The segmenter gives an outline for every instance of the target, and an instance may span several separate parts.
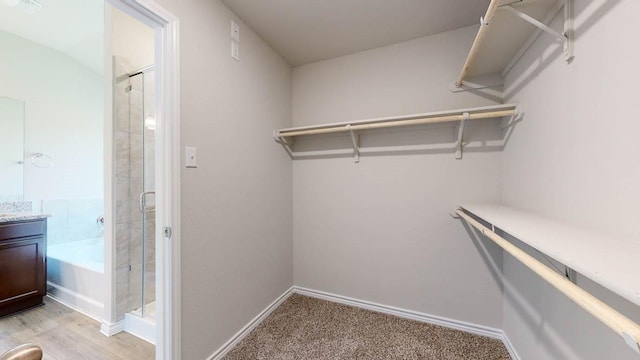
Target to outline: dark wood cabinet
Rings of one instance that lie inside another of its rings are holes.
[[[0,317],[43,304],[43,298],[46,294],[46,218],[36,220],[28,220],[0,223]]]

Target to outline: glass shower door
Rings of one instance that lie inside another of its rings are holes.
[[[130,76],[129,100],[130,112],[130,157],[129,161],[131,174],[130,181],[130,197],[136,200],[136,208],[131,207],[131,226],[129,252],[130,269],[129,276],[129,310],[135,315],[150,320],[155,321],[155,166],[155,126],[153,89],[154,91],[154,74],[151,68]]]
[[[143,73],[143,118],[142,122],[143,144],[143,195],[146,192],[143,210],[143,232],[142,239],[143,243],[142,292],[142,309],[141,316],[155,320],[155,296],[156,282],[155,252],[156,242],[155,236],[156,232],[155,189],[155,105],[154,97],[155,81],[155,74],[153,70],[149,70]]]

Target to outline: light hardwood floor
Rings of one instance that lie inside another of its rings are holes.
[[[127,333],[122,332],[110,337],[106,337],[99,332],[100,323],[45,297],[45,306],[38,307],[15,315],[0,319],[0,353],[18,345],[29,342],[37,344],[43,348],[45,360],[68,360],[85,359],[98,360],[102,359],[127,360],[150,360],[155,358],[155,350],[154,346]]]

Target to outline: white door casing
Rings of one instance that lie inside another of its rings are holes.
[[[156,182],[156,321],[156,360],[179,360],[181,351],[180,346],[180,166],[180,128],[179,55],[179,19],[151,0],[106,0],[107,3],[152,27],[155,31],[156,117],[157,121],[155,134],[156,152],[155,156]],[[115,252],[115,230],[113,192],[113,165],[107,164],[105,174],[105,185],[106,191],[105,206],[109,211],[105,212],[105,240],[106,252],[105,265],[108,293],[105,303],[105,322],[111,324],[114,319],[115,298],[112,293],[115,286],[115,276],[113,256]],[[106,131],[107,140],[105,160],[109,163],[113,158],[113,129]],[[104,97],[107,101],[106,119],[112,118],[112,95],[108,94]],[[112,71],[106,71],[105,78],[109,79]],[[111,58],[111,54],[108,50],[105,57]],[[104,32],[108,40],[110,30]]]

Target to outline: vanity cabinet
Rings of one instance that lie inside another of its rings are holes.
[[[46,219],[38,219],[36,220],[29,220],[5,222],[0,222],[0,317],[43,304],[43,298],[46,294]]]

